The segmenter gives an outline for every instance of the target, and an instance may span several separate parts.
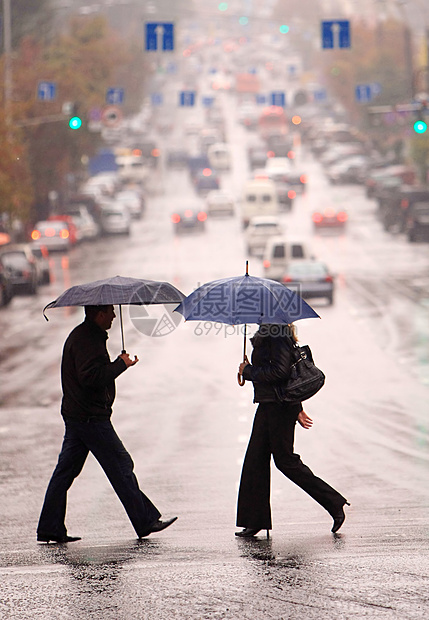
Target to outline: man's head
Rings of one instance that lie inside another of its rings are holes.
[[[112,325],[113,320],[116,316],[115,314],[113,305],[99,305],[97,306],[85,306],[85,314],[86,318],[96,323],[101,329],[106,330],[110,329]]]

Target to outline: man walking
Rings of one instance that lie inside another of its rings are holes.
[[[37,541],[42,542],[73,542],[81,538],[68,536],[65,522],[67,491],[81,471],[89,452],[98,460],[124,507],[139,539],[164,529],[173,523],[177,517],[164,521],[160,521],[161,514],[139,487],[137,479],[133,471],[133,461],[115,431],[111,422],[112,407],[115,397],[115,378],[139,361],[136,355],[133,361],[127,353],[122,353],[111,363],[107,349],[106,342],[115,314],[113,305],[85,307],[85,320],[70,333],[64,345],[61,369],[61,377],[63,394],[61,411],[65,424],[65,434],[57,465],[48,486],[37,530]]]

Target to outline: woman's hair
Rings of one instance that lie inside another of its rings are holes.
[[[280,337],[289,336],[296,344],[298,341],[295,325],[292,323],[290,324],[264,324],[260,325],[259,330],[259,334],[262,336]]]

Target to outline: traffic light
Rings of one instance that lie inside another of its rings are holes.
[[[420,119],[415,121],[413,127],[414,131],[418,134],[422,134],[426,132],[428,127],[426,122]]]
[[[80,104],[77,102],[66,102],[63,106],[63,113],[69,117],[68,124],[71,129],[76,130],[82,127],[82,118],[80,112]]]

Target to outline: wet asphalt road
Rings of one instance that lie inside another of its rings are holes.
[[[328,514],[272,467],[273,531],[269,540],[262,533],[251,542],[234,538],[235,506],[240,469],[254,414],[251,385],[239,388],[235,375],[242,351],[240,329],[183,323],[166,337],[150,337],[138,330],[125,310],[126,349],[141,361],[119,378],[113,422],[133,458],[140,485],[165,516],[179,515],[177,524],[138,543],[124,511],[96,462],[91,457],[70,492],[67,519],[69,533],[83,536],[82,541],[67,545],[42,545],[35,542],[35,529],[45,489],[58,455],[63,431],[59,410],[60,397],[59,366],[63,341],[82,316],[81,310],[52,310],[47,324],[41,314],[42,307],[71,284],[119,274],[171,281],[187,294],[203,281],[244,272],[245,252],[238,217],[210,220],[205,235],[174,238],[169,220],[177,193],[192,195],[185,173],[178,171],[152,179],[152,193],[144,219],[135,223],[131,239],[110,239],[74,249],[68,257],[53,257],[54,283],[42,289],[37,298],[19,297],[0,313],[1,338],[0,473],[0,618],[14,619],[72,620],[185,619],[426,619],[429,613],[428,358],[428,246],[385,234],[374,216],[375,207],[358,187],[329,188],[318,164],[304,151],[299,157],[310,178],[308,194],[296,200],[293,212],[282,216],[287,231],[303,236],[338,275],[335,306],[314,302],[322,319],[299,322],[299,339],[310,343],[317,362],[328,376],[325,388],[305,406],[315,423],[310,432],[297,427],[295,448],[312,470],[339,490],[351,503],[345,524],[336,537],[330,533],[332,522]],[[311,228],[310,211],[323,200],[347,204],[350,220],[347,232],[340,236],[315,236]],[[246,171],[241,128],[234,128],[234,171],[224,177],[224,185],[238,192]],[[113,358],[121,349],[119,328],[116,320],[107,343]],[[261,260],[250,259],[250,273],[262,275]]]

